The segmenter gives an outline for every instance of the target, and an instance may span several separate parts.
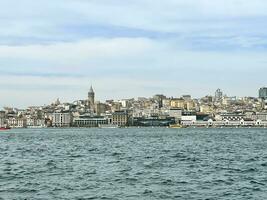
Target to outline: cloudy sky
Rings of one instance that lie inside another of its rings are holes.
[[[190,94],[195,97],[211,94],[218,88],[223,89],[228,95],[247,96],[256,96],[258,88],[267,85],[267,0],[261,0],[150,0],[13,0],[0,0],[0,106],[11,106],[24,107],[28,105],[42,105],[47,104],[59,97],[63,101],[72,101],[76,99],[85,99],[91,84],[95,87],[97,99],[101,100],[113,98],[115,99],[142,96],[150,96],[157,93],[163,93],[170,96],[179,96],[185,94]]]

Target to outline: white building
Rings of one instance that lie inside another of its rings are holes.
[[[9,118],[7,121],[7,123],[8,127],[13,128],[26,128],[27,123],[26,119],[22,118],[16,119],[18,118]]]
[[[44,119],[40,119],[28,118],[27,121],[27,127],[30,128],[41,128],[46,127],[45,121]]]
[[[52,126],[55,127],[70,127],[72,122],[72,117],[71,113],[53,113],[52,120]]]
[[[191,126],[195,124],[197,120],[196,119],[196,115],[191,115],[189,116],[181,116],[181,124],[187,126]]]
[[[181,124],[185,126],[201,127],[267,127],[267,121],[263,121],[259,120],[255,121],[256,120],[243,120],[245,119],[237,120],[231,120],[233,121],[226,120],[212,121],[214,120],[210,119],[207,121],[192,121],[188,120],[186,121],[182,121]]]

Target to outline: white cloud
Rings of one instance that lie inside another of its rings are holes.
[[[228,87],[231,92],[239,95],[254,94],[255,88],[264,85],[264,74],[266,74],[266,30],[265,21],[267,17],[267,2],[263,0],[212,0],[130,0],[126,1],[116,0],[54,0],[40,1],[26,0],[22,1],[12,0],[6,1],[0,0],[0,86],[0,93],[5,96],[0,100],[7,103],[11,101],[18,102],[18,93],[14,94],[17,88],[19,94],[28,94],[23,96],[23,102],[19,105],[27,105],[36,102],[41,104],[55,98],[59,95],[68,101],[83,96],[91,81],[97,86],[103,98],[112,96],[125,97],[147,95],[159,91],[174,95],[180,91],[191,93],[197,96],[203,95],[217,87]],[[98,37],[89,35],[98,27],[107,35]],[[123,33],[119,33],[118,27],[125,29]],[[244,86],[251,79],[250,85]],[[136,32],[134,37],[129,35]],[[121,92],[108,91],[113,90]]]
[[[95,0],[91,1],[79,0],[52,0],[42,1],[26,0],[22,1],[10,0],[8,1],[0,0],[0,17],[1,31],[0,35],[5,36],[24,36],[39,37],[49,39],[54,38],[59,39],[57,34],[68,34],[67,30],[60,30],[66,26],[78,24],[88,26],[92,25],[117,26],[130,28],[163,32],[174,32],[190,34],[197,32],[200,34],[212,34],[225,32],[225,34],[242,34],[244,30],[240,30],[245,23],[250,31],[256,32],[267,29],[262,26],[257,27],[259,23],[263,26],[264,21],[258,23],[256,19],[265,19],[267,16],[267,2],[264,0],[255,0],[251,1],[245,0],[167,0],[130,0],[126,1],[116,0]],[[248,22],[251,19],[254,23]],[[60,36],[64,39],[64,35]],[[246,20],[244,22],[239,20]]]

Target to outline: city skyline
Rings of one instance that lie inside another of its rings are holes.
[[[208,96],[212,96],[216,102],[216,99],[219,91],[221,97],[219,98],[226,97],[230,97],[241,98],[246,97],[259,98],[263,98],[260,96],[264,96],[265,99],[267,87],[264,87],[258,88],[257,95],[253,96],[246,95],[244,96],[230,95],[225,92],[226,91],[219,88],[217,88],[215,92],[214,90],[212,93],[201,96],[195,96],[189,93],[183,93],[176,95],[168,94],[163,92],[161,93],[154,93],[150,95],[149,94],[136,96],[121,97],[111,96],[110,98],[108,97],[99,98],[98,92],[97,90],[95,94],[95,89],[91,83],[91,85],[87,92],[87,96],[83,94],[84,95],[82,98],[74,97],[73,95],[72,99],[68,99],[68,100],[60,98],[61,97],[55,97],[49,102],[47,102],[43,104],[32,104],[30,105],[28,104],[24,106],[14,105],[3,105],[0,109],[5,107],[26,109],[27,108],[33,106],[47,106],[56,102],[65,103],[72,103],[76,101],[85,100],[83,101],[88,101],[88,98],[93,95],[93,100],[89,100],[92,105],[92,102],[105,102],[111,100],[117,101],[122,100],[132,99],[145,98],[149,99],[156,95],[161,95],[166,96],[166,98],[174,99],[178,98],[183,98],[183,96],[190,96],[190,98],[195,99],[200,99]],[[259,91],[263,89],[264,90],[263,92]]]
[[[125,98],[141,96],[148,97],[158,93],[163,93],[169,96],[177,96],[185,94],[190,94],[195,97],[201,97],[213,93],[218,87],[231,96],[258,96],[258,89],[266,85],[267,61],[266,54],[267,46],[265,21],[267,17],[267,1],[257,0],[250,2],[244,0],[218,1],[168,0],[164,1],[138,0],[125,2],[114,0],[102,1],[64,0],[38,2],[31,0],[20,2],[13,0],[7,1],[0,1],[0,77],[0,107],[7,106],[25,107],[29,105],[42,105],[55,100],[58,97],[64,101],[71,101],[75,99],[85,99],[91,81],[97,90],[97,100],[102,100],[112,98]]]

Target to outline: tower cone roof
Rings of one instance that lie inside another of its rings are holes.
[[[89,92],[90,93],[94,93],[94,91],[92,85],[91,86]]]

